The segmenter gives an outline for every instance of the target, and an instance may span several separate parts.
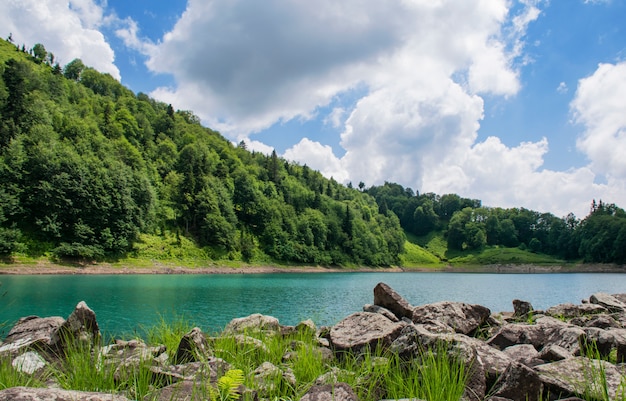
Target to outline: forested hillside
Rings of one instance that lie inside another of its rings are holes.
[[[381,213],[391,209],[399,218],[401,225],[407,232],[416,236],[426,236],[434,232],[440,232],[445,237],[447,249],[457,251],[479,251],[488,247],[519,248],[533,252],[547,254],[563,260],[622,264],[626,263],[626,212],[614,204],[606,204],[601,201],[590,200],[590,214],[581,221],[571,214],[561,218],[548,213],[542,213],[522,208],[483,207],[480,200],[463,198],[455,194],[437,195],[432,193],[416,194],[409,188],[404,188],[398,184],[386,183],[384,185],[369,188],[366,192],[375,197],[381,208]]]
[[[75,60],[61,68],[40,43],[30,51],[1,40],[0,52],[0,254],[26,252],[34,256],[49,253],[59,258],[73,257],[91,260],[126,255],[142,233],[190,238],[210,255],[219,255],[240,260],[268,259],[300,263],[384,265],[396,264],[406,240],[396,215],[379,213],[375,200],[369,195],[324,178],[320,173],[272,155],[249,152],[244,145],[234,146],[218,133],[203,127],[193,113],[174,109],[143,94],[134,94],[110,76],[96,71]]]
[[[613,204],[593,203],[586,219],[579,220],[574,216],[558,217],[521,208],[506,209],[481,206],[481,201],[453,195],[420,194],[392,182],[367,188],[361,183],[358,190],[323,177],[319,172],[276,156],[250,152],[243,142],[235,146],[218,133],[202,126],[192,111],[176,110],[141,93],[135,94],[111,77],[84,65],[77,59],[61,67],[40,43],[29,49],[0,39],[0,256],[22,255],[97,260],[131,255],[147,236],[174,240],[175,245],[191,241],[207,258],[262,262],[273,261],[308,264],[389,266],[399,264],[406,245],[405,231],[413,238],[442,237],[447,249],[461,252],[508,247],[549,255],[564,260],[626,263],[626,212]],[[432,259],[447,262],[444,253]]]

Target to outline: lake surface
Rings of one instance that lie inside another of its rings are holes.
[[[96,313],[101,330],[107,334],[119,336],[142,332],[162,319],[169,320],[184,318],[208,333],[219,330],[234,318],[259,313],[276,316],[283,325],[293,325],[310,318],[318,325],[332,325],[350,314],[361,310],[363,305],[373,302],[373,288],[380,282],[386,282],[413,305],[418,305],[445,300],[481,304],[495,311],[512,311],[512,299],[531,301],[535,309],[543,309],[564,302],[578,303],[596,292],[626,293],[626,275],[605,273],[527,274],[426,273],[286,273],[280,274],[172,275],[83,275],[0,276],[0,338],[4,337],[18,318],[31,315],[67,317],[81,300],[86,302]]]

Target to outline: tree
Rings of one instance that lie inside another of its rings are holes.
[[[80,78],[83,71],[86,68],[81,59],[76,58],[69,63],[64,67],[64,76],[71,80],[78,81]]]
[[[47,61],[47,56],[48,54],[43,44],[38,43],[36,44],[35,44],[32,50],[36,61],[39,63]]]

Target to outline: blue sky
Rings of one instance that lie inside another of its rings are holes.
[[[134,91],[146,93],[179,109],[193,110],[204,122],[234,142],[245,140],[252,149],[265,152],[275,151],[287,158],[310,166],[344,183],[362,181],[368,186],[393,181],[420,192],[453,193],[482,200],[486,206],[522,207],[563,216],[570,212],[584,218],[593,198],[626,206],[626,71],[626,3],[618,0],[519,0],[460,0],[383,2],[320,0],[316,2],[220,0],[161,1],[149,0],[26,0],[19,2],[0,0],[0,25],[18,42],[31,46],[40,41],[64,64],[77,57],[101,71],[110,73]]]

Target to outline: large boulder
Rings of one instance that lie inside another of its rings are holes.
[[[411,319],[413,315],[413,308],[407,300],[406,300],[395,291],[391,287],[384,283],[378,283],[374,289],[374,305],[382,307],[390,311],[399,319],[406,318]]]
[[[606,392],[611,400],[615,399],[621,384],[623,380],[623,376],[616,366],[605,361],[591,359],[584,357],[574,357],[560,361],[535,367],[535,369],[544,385],[545,392],[544,396],[549,396],[568,395],[584,398],[588,395],[598,399],[604,399],[601,394]]]
[[[51,388],[11,387],[0,391],[0,401],[131,401],[124,396],[105,393],[76,391]]]
[[[539,358],[539,352],[532,345],[528,344],[519,344],[504,349],[503,352],[512,359],[526,366],[531,367],[541,364],[546,363]]]
[[[571,353],[575,354],[580,352],[580,344],[585,342],[586,336],[584,330],[579,327],[565,323],[559,320],[547,317],[540,317],[533,325],[523,324],[510,324],[502,326],[496,334],[488,340],[489,344],[502,350],[513,345],[524,344],[529,344],[533,345],[535,349],[540,350],[547,346],[553,345],[557,345],[566,349]]]
[[[601,305],[590,303],[580,304],[565,303],[557,305],[548,308],[545,312],[545,314],[556,318],[563,318],[570,319],[582,316],[590,315],[595,314],[606,313],[607,309]]]
[[[407,324],[403,322],[393,322],[381,314],[365,312],[357,312],[345,318],[330,329],[330,339],[331,347],[337,351],[350,351],[359,352],[368,347],[374,348],[379,345],[388,346],[399,336],[402,330]]]
[[[184,335],[179,343],[178,347],[173,359],[173,364],[182,364],[190,362],[196,362],[202,360],[211,355],[211,354],[207,339],[199,327],[194,327],[192,330]]]
[[[412,321],[417,324],[432,324],[436,322],[442,323],[451,328],[458,333],[468,335],[472,333],[487,321],[491,313],[489,309],[483,306],[457,302],[439,302],[420,306],[414,308],[412,317]]]
[[[543,384],[538,374],[526,365],[518,363],[514,363],[509,365],[505,371],[497,380],[490,392],[494,396],[517,401],[542,401]]]
[[[27,349],[41,350],[48,351],[53,344],[53,338],[58,329],[62,326],[65,321],[62,317],[51,317],[41,318],[37,316],[31,316],[20,319],[9,332],[4,342],[0,347],[0,356],[10,354],[15,355]]]
[[[589,303],[600,305],[604,307],[608,310],[613,313],[617,313],[626,311],[626,303],[622,302],[614,296],[604,293],[594,293],[589,299]]]
[[[74,310],[53,335],[52,340],[55,346],[60,347],[66,346],[70,342],[77,341],[88,342],[92,342],[99,339],[100,335],[99,327],[96,318],[95,312],[87,306],[86,302],[82,301],[76,305]]]
[[[534,311],[534,310],[531,303],[530,302],[517,299],[514,299],[512,302],[514,309],[514,317],[518,318],[522,318],[527,317],[530,313]]]

